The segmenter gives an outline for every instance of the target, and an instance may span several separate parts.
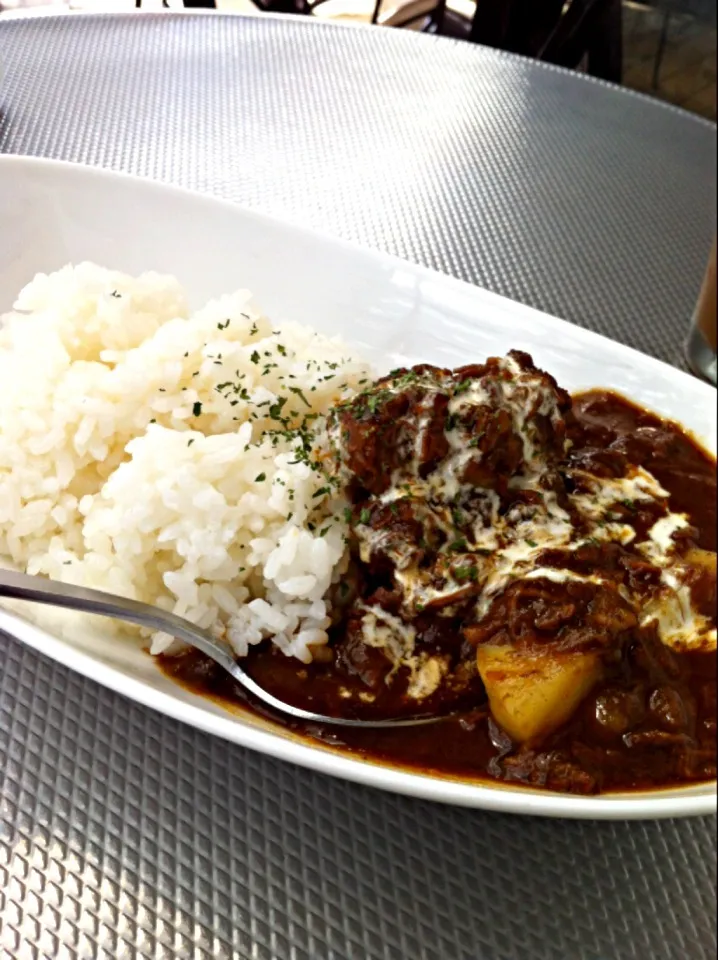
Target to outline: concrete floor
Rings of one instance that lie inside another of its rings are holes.
[[[715,28],[687,15],[674,15],[668,20],[665,49],[656,84],[655,71],[656,58],[665,16],[653,7],[633,0],[624,0],[624,85],[655,96],[712,119],[716,120],[716,68],[717,48]],[[0,0],[0,10],[18,11],[22,8],[33,8],[34,13],[79,10],[99,12],[135,10],[135,0]],[[374,0],[329,0],[326,9],[331,18],[369,21]],[[251,0],[217,0],[217,9],[224,12],[253,13],[258,12]],[[471,16],[474,0],[448,0],[450,6],[466,16]],[[143,0],[144,10],[162,10],[162,0]],[[183,5],[182,0],[169,0],[169,8],[180,9]],[[386,8],[396,6],[402,0],[383,0]]]

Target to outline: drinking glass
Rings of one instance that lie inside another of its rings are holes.
[[[716,385],[717,377],[716,350],[717,343],[716,308],[717,291],[716,286],[716,243],[715,238],[711,255],[693,317],[690,331],[686,345],[686,357],[693,372]]]

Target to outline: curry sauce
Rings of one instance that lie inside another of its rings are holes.
[[[267,641],[251,649],[243,664],[256,681],[279,698],[318,713],[369,718],[451,713],[441,724],[413,728],[362,730],[296,723],[255,703],[218,667],[194,651],[161,658],[163,671],[194,691],[257,712],[297,732],[360,757],[420,771],[477,780],[497,780],[583,794],[686,784],[715,778],[716,730],[716,485],[715,462],[684,430],[607,391],[594,391],[571,398],[522,353],[452,372],[424,366],[394,373],[333,413],[330,435],[337,473],[346,489],[352,517],[351,565],[336,587],[331,642],[307,665],[287,657]],[[535,689],[554,701],[549,712],[532,702],[529,666]]]

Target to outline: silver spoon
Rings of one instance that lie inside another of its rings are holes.
[[[187,620],[157,607],[97,590],[51,580],[46,578],[0,569],[0,596],[67,608],[129,622],[156,631],[163,631],[183,641],[212,659],[248,691],[274,709],[296,719],[348,727],[377,728],[391,728],[423,725],[438,722],[448,718],[444,716],[419,717],[390,720],[358,720],[322,715],[293,706],[278,699],[258,685],[238,664],[228,647],[207,631],[196,626]]]

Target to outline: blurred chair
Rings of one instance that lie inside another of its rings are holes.
[[[429,32],[440,32],[446,4],[446,0],[255,0],[260,8],[268,11],[304,14],[328,21],[376,24],[384,26],[402,27]]]
[[[573,69],[585,63],[588,74],[620,84],[622,72],[622,15],[621,0],[510,0],[478,0],[469,36],[472,41]]]
[[[405,27],[432,32],[439,32],[446,0],[255,0],[254,7],[259,11],[310,15],[324,20],[361,22],[398,27]],[[185,0],[180,4],[186,8],[222,9],[223,4],[214,0]],[[144,0],[135,0],[135,7],[141,8]],[[162,0],[164,8],[169,8],[169,0]]]
[[[246,13],[259,12],[259,7],[250,0],[218,0],[171,0],[162,0],[162,7],[169,10],[174,8],[195,9],[212,9],[224,12],[239,12]],[[143,0],[135,0],[135,7],[140,9],[143,5]]]
[[[183,6],[188,9],[193,8],[216,9],[216,0],[183,0],[182,5]],[[141,8],[143,0],[135,0],[135,8]],[[162,5],[165,9],[169,9],[169,5],[168,0],[162,0]]]
[[[442,33],[573,69],[585,64],[588,74],[620,84],[622,71],[622,33],[621,0],[474,0],[453,0],[447,11],[447,0],[254,0],[257,9],[277,13],[303,14],[329,21],[366,23],[405,28],[434,33]],[[216,7],[214,0],[185,0],[184,7]],[[135,0],[139,8],[143,0]]]

